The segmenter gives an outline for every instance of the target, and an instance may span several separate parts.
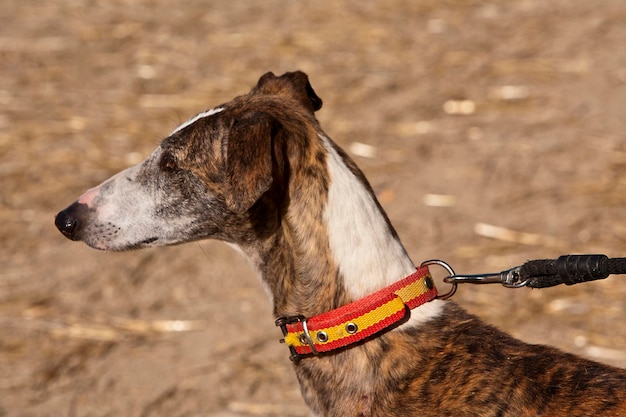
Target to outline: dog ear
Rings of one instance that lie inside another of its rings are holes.
[[[229,209],[235,212],[242,213],[246,211],[270,188],[273,179],[272,172],[272,146],[275,122],[271,117],[266,114],[256,112],[234,121],[229,133],[226,149],[226,203]]]
[[[256,87],[253,91],[271,95],[282,95],[299,102],[306,108],[312,112],[319,110],[323,103],[321,98],[314,91],[309,81],[307,74],[300,71],[288,72],[278,77],[271,72],[264,74],[259,80]]]

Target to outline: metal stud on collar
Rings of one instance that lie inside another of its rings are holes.
[[[347,333],[351,334],[355,334],[358,330],[358,326],[354,323],[350,322],[351,323],[346,324],[345,329]]]

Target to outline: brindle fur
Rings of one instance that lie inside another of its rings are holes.
[[[69,237],[102,249],[121,250],[214,238],[237,244],[249,257],[272,294],[275,316],[316,315],[351,302],[341,272],[332,257],[324,214],[330,179],[327,168],[327,152],[320,138],[324,134],[313,114],[322,104],[304,73],[298,72],[277,77],[268,72],[250,93],[225,104],[222,112],[199,120],[168,136],[155,154],[127,176],[127,182],[153,188],[150,195],[162,202],[153,215],[167,221],[175,216],[193,218],[191,223],[173,227],[168,236],[137,234],[139,241],[115,244],[111,242],[122,230],[114,224],[98,224],[94,208],[78,201],[59,214],[56,225]],[[302,358],[293,364],[306,402],[315,416],[564,416],[626,416],[626,372],[542,346],[524,344],[465,312],[452,301],[446,301],[441,316],[418,326],[397,328],[357,345],[327,354]],[[363,174],[346,154],[333,144],[350,170],[371,191]],[[104,184],[95,198],[105,200],[116,184]],[[393,227],[388,223],[388,232],[396,236]]]

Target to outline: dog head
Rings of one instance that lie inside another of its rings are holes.
[[[200,239],[215,238],[242,245],[270,233],[279,226],[289,200],[287,193],[288,183],[295,161],[308,159],[309,143],[320,131],[313,113],[322,107],[322,101],[315,93],[305,73],[293,72],[279,76],[269,73],[263,75],[251,92],[215,108],[199,114],[177,127],[144,162],[121,172],[83,194],[78,200],[56,216],[55,224],[64,235],[73,240],[80,240],[92,247],[104,250],[125,250],[144,247],[169,245]]]

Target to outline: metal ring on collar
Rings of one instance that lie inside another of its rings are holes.
[[[318,352],[315,347],[314,343],[310,335],[307,324],[307,319],[303,320],[302,321],[303,334],[305,338],[305,340],[311,349],[312,353],[316,355],[318,354]]]
[[[443,267],[449,274],[450,277],[456,275],[454,271],[450,265],[443,261],[439,260],[428,260],[421,263],[420,267],[425,267],[431,265],[437,265]],[[454,295],[457,289],[458,283],[456,282],[452,282],[451,289],[446,293],[442,295],[437,295],[437,299],[448,299]]]

